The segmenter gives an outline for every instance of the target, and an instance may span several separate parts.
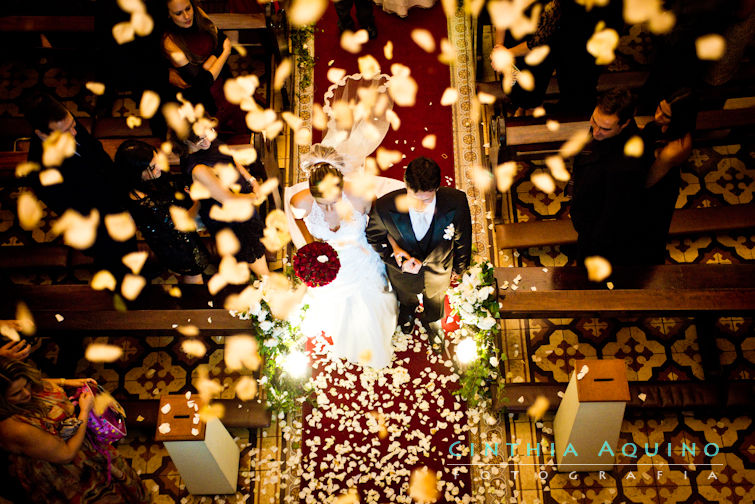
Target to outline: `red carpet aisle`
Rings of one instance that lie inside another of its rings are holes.
[[[443,91],[449,86],[450,78],[449,67],[437,61],[438,47],[433,55],[427,53],[411,40],[411,31],[416,28],[424,28],[432,33],[439,48],[441,39],[447,36],[447,21],[439,2],[431,9],[412,9],[406,19],[387,14],[378,8],[374,9],[376,25],[379,32],[378,39],[370,41],[362,47],[362,52],[356,56],[341,49],[335,9],[331,6],[318,23],[315,35],[314,101],[322,105],[323,95],[331,84],[327,79],[327,72],[330,67],[346,69],[346,74],[358,73],[357,57],[370,54],[379,61],[382,73],[390,75],[391,64],[398,63],[408,66],[418,85],[416,104],[412,107],[393,107],[401,120],[401,126],[397,131],[389,130],[382,145],[386,148],[401,151],[406,157],[405,162],[386,170],[385,176],[403,179],[403,169],[410,160],[419,156],[427,156],[437,161],[442,169],[443,185],[454,186],[454,164],[452,118],[451,108],[439,104]],[[426,149],[421,145],[422,139],[430,133],[437,136],[436,148],[432,150]],[[383,47],[390,40],[393,44],[393,60],[385,59]],[[313,143],[319,140],[319,132],[315,129]]]
[[[466,407],[451,392],[457,388],[458,376],[452,371],[452,362],[431,352],[425,335],[416,331],[412,337],[398,333],[394,338],[396,354],[390,368],[379,371],[328,358],[316,351],[312,354],[314,391],[318,402],[317,410],[305,403],[303,413],[301,478],[299,495],[303,502],[330,502],[329,497],[357,487],[363,503],[412,502],[408,492],[410,472],[417,467],[425,466],[438,473],[440,496],[439,502],[469,502],[471,490],[468,468],[469,458],[452,456],[448,450],[458,451],[469,446],[466,422]]]
[[[333,361],[317,352],[312,355],[314,392],[318,400],[318,409],[305,403],[302,414],[300,479],[298,485],[300,502],[324,502],[352,488],[358,489],[362,502],[409,502],[409,477],[414,468],[426,466],[438,473],[439,502],[468,502],[471,496],[468,457],[453,457],[448,451],[456,441],[454,452],[469,445],[466,406],[453,395],[458,379],[451,362],[432,353],[424,335],[405,336],[399,333],[394,339],[396,354],[391,368],[377,371],[340,361]],[[402,179],[404,166],[413,158],[424,155],[435,159],[441,167],[444,185],[455,186],[452,109],[440,105],[440,98],[450,83],[450,68],[437,61],[438,51],[429,55],[410,39],[413,28],[425,28],[433,34],[439,47],[441,38],[447,36],[447,21],[440,5],[428,10],[413,9],[405,20],[374,9],[379,38],[366,44],[358,56],[340,49],[336,11],[331,7],[319,22],[315,35],[314,99],[320,104],[330,83],[326,76],[329,67],[344,68],[347,75],[358,72],[357,57],[370,54],[379,61],[383,73],[390,74],[390,64],[400,63],[409,67],[418,85],[417,99],[414,108],[393,107],[402,121],[398,131],[389,130],[382,147],[402,151],[406,160],[385,172],[386,176]],[[429,134],[437,135],[436,149],[430,150],[421,147],[422,139]],[[393,60],[386,60],[383,48],[389,40],[393,42]],[[315,143],[321,137],[315,131]]]

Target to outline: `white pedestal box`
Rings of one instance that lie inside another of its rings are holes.
[[[198,421],[198,415],[187,399],[182,396],[162,396],[160,404],[160,411],[158,415],[156,441],[162,441],[172,460],[179,472],[189,492],[196,495],[232,494],[236,492],[239,466],[240,450],[230,434],[216,417],[205,423]],[[159,427],[164,424],[170,425],[170,431],[161,434]]]
[[[626,404],[630,399],[628,384],[626,376],[626,366],[623,360],[612,359],[610,360],[577,360],[568,385],[555,417],[553,426],[554,430],[557,469],[562,472],[611,470],[615,462],[615,456]],[[586,366],[586,372],[582,373]]]

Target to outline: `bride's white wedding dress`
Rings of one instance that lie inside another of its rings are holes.
[[[315,203],[304,221],[313,237],[327,242],[337,251],[341,267],[336,278],[329,285],[308,289],[304,302],[309,305],[302,326],[302,332],[309,337],[323,333],[334,342],[329,348],[330,353],[346,360],[376,368],[389,367],[392,356],[392,339],[397,323],[397,301],[394,293],[389,291],[385,275],[385,268],[380,258],[367,242],[365,232],[368,216],[352,208],[351,220],[342,220],[336,232],[331,230],[320,207]],[[342,197],[348,202],[345,192]]]

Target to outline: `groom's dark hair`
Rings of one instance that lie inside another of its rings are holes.
[[[420,192],[435,191],[440,187],[441,181],[441,171],[439,165],[433,160],[426,157],[418,157],[410,162],[405,172],[404,179],[408,188],[415,192]]]

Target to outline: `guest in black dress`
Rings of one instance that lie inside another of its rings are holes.
[[[256,180],[243,165],[235,162],[233,157],[219,152],[219,142],[213,142],[214,131],[208,130],[202,137],[198,136],[192,131],[187,139],[174,144],[174,151],[180,155],[182,172],[209,191],[210,197],[200,200],[199,214],[208,231],[214,235],[226,228],[231,229],[240,242],[240,250],[235,256],[237,260],[249,263],[252,270],[258,277],[268,275],[269,271],[265,257],[265,248],[260,241],[263,235],[265,225],[258,208],[254,208],[253,216],[245,221],[223,222],[210,217],[213,206],[221,207],[224,203],[234,200],[256,201],[259,187]],[[219,177],[213,168],[219,164],[230,165],[238,171],[235,183],[228,186]]]
[[[183,97],[195,105],[201,103],[207,112],[217,118],[221,135],[226,134],[231,135],[248,132],[245,121],[245,113],[237,106],[233,105],[226,100],[223,89],[224,81],[231,76],[226,64],[232,50],[231,43],[201,8],[197,6],[195,0],[166,0],[167,16],[166,26],[162,41],[162,50],[172,66],[169,76],[170,82]]]
[[[690,155],[692,148],[692,132],[695,128],[697,112],[697,101],[692,91],[687,88],[673,92],[659,103],[655,113],[654,120],[646,125],[642,132],[646,162],[650,167],[645,184],[642,209],[647,238],[643,241],[642,262],[648,264],[661,264],[665,262],[667,238],[681,183],[681,165]]]
[[[172,271],[183,276],[184,283],[202,283],[202,273],[209,264],[209,255],[197,232],[183,232],[177,230],[170,213],[171,206],[176,206],[191,210],[193,203],[186,192],[183,178],[179,180],[167,174],[163,174],[158,165],[156,148],[137,140],[128,140],[120,145],[115,157],[115,166],[121,178],[126,204],[139,230],[160,262]],[[183,198],[176,197],[183,194]]]

